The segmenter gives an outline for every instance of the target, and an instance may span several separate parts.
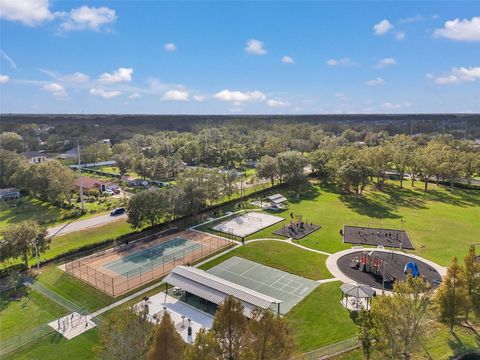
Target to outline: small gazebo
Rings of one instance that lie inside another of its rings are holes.
[[[375,296],[375,290],[370,287],[370,286],[362,284],[353,284],[345,283],[341,286],[342,296],[342,302],[343,306],[349,310],[357,311],[363,308],[369,311],[371,304],[371,298]]]

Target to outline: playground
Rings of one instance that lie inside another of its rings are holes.
[[[389,229],[383,228],[376,228],[353,226],[344,226],[341,231],[344,243],[356,244],[360,245],[379,246],[401,249],[414,250],[414,247],[406,231],[404,230]]]
[[[273,232],[273,234],[294,239],[294,240],[298,240],[320,229],[320,226],[308,221],[308,219],[303,219],[303,215],[294,215],[293,212],[290,214],[291,220],[289,223],[284,225],[279,229]]]
[[[253,211],[241,214],[234,214],[232,218],[222,222],[212,227],[213,230],[243,238],[284,220],[284,218],[260,212]]]
[[[415,257],[392,251],[377,251],[358,250],[349,253],[338,258],[336,264],[341,272],[349,279],[359,283],[368,285],[374,288],[381,289],[385,286],[385,290],[392,290],[395,281],[405,281],[407,274],[414,276],[419,276],[429,283],[432,289],[438,287],[442,280],[441,274],[431,265]]]

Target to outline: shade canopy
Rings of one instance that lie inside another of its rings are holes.
[[[357,299],[364,298],[368,298],[372,297],[375,293],[375,289],[374,291],[370,286],[362,284],[346,284],[348,283],[341,285],[341,289],[344,294],[350,297],[353,297]]]

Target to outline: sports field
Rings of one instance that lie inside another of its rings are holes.
[[[240,237],[246,237],[272,225],[285,220],[281,217],[275,216],[264,213],[252,211],[247,213],[235,215],[232,218],[222,222],[212,227],[213,230],[228,234],[234,235]]]
[[[285,314],[318,286],[318,283],[314,281],[245,259],[237,257],[233,257],[206,271],[207,272],[229,281],[283,301],[280,307],[280,313]],[[276,305],[271,310],[277,311]]]

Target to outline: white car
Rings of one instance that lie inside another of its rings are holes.
[[[115,194],[113,190],[109,189],[107,189],[103,192],[108,195],[113,195]]]

